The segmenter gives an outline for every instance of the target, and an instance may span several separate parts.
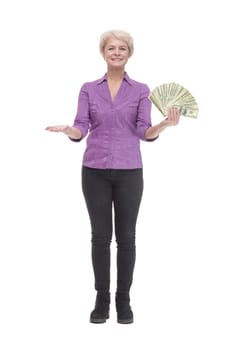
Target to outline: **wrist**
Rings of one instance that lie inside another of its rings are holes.
[[[166,119],[162,120],[159,124],[159,127],[162,128],[163,128],[167,126]]]
[[[64,131],[64,133],[68,136],[72,136],[72,127],[71,127],[67,125],[67,126]]]

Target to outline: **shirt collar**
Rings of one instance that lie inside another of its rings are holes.
[[[132,85],[132,81],[129,77],[127,73],[125,71],[123,79],[129,84]],[[107,73],[105,73],[105,75],[96,82],[98,85],[105,81],[107,81]]]

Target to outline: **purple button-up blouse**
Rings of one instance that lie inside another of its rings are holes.
[[[108,87],[106,74],[101,79],[83,84],[79,93],[77,113],[74,121],[73,126],[79,128],[82,134],[82,139],[86,136],[89,130],[86,148],[83,158],[83,165],[91,168],[108,169],[129,169],[142,168],[142,159],[140,149],[140,139],[145,141],[145,132],[151,125],[151,103],[149,99],[149,89],[147,85],[134,81],[125,73],[123,81],[113,102]]]

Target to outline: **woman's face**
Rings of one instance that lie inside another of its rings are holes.
[[[129,50],[128,46],[126,42],[115,38],[113,37],[108,40],[104,48],[104,58],[109,68],[123,68],[127,62],[129,57]]]

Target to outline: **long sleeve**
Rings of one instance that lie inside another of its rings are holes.
[[[143,88],[140,95],[140,96],[137,119],[137,126],[136,131],[139,138],[144,141],[152,141],[157,140],[158,136],[153,139],[148,140],[145,137],[146,130],[151,127],[151,110],[152,104],[148,97],[150,92],[148,87],[146,86],[148,85],[143,85]]]
[[[149,94],[149,88],[145,85],[143,83],[142,88],[140,94],[138,107],[136,123],[136,133],[138,137],[142,140],[146,140],[145,137],[146,130],[151,126],[151,102],[148,98]]]
[[[90,119],[89,106],[89,101],[87,89],[87,85],[85,82],[81,88],[79,93],[77,111],[73,125],[73,127],[77,128],[81,131],[82,135],[82,139],[87,135],[89,128]]]

